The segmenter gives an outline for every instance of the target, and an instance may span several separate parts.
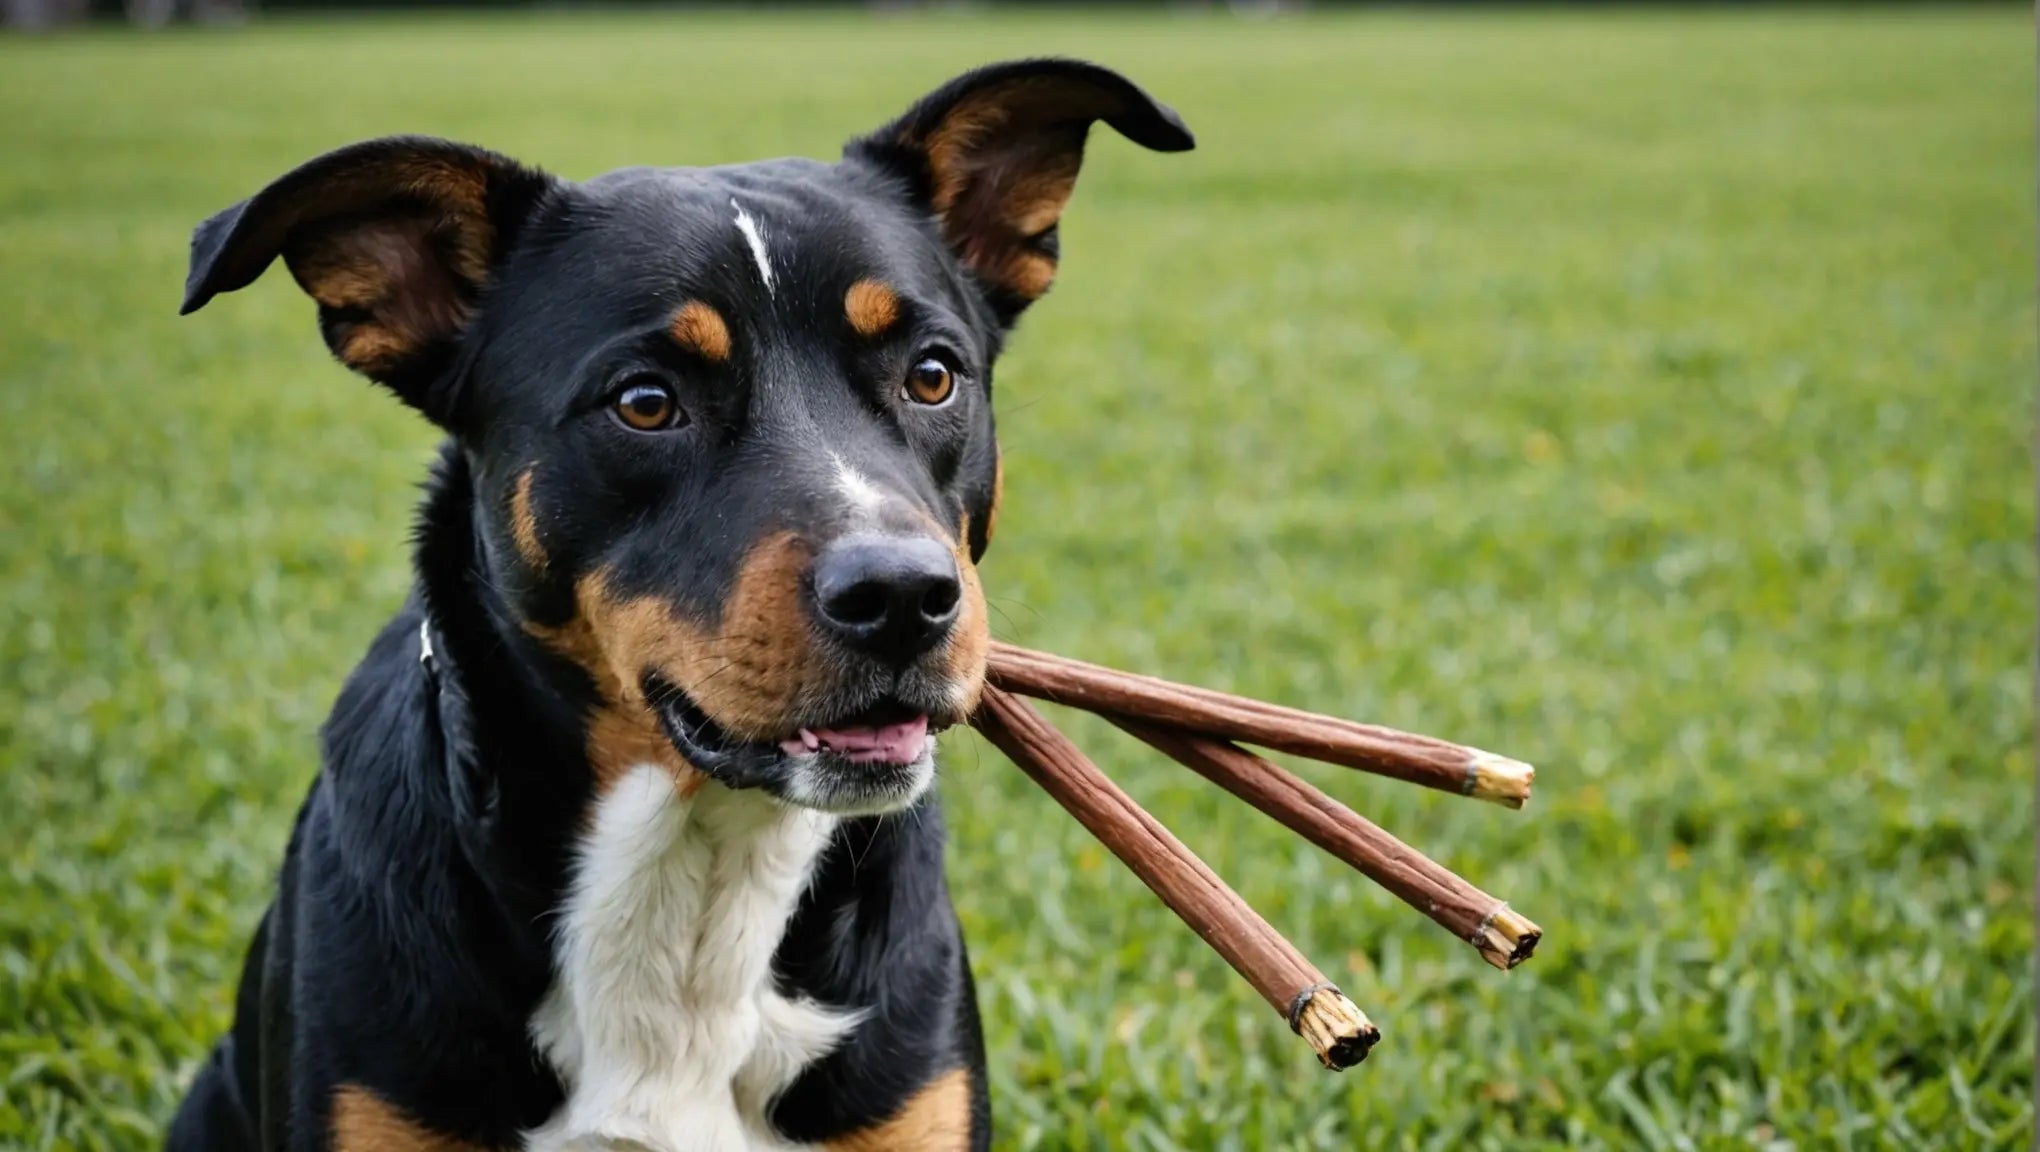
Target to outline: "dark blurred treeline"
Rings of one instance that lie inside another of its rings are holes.
[[[889,11],[951,7],[985,7],[987,0],[799,0],[795,3],[732,4],[729,0],[598,0],[584,5],[571,0],[0,0],[0,26],[35,29],[87,21],[129,22],[155,27],[178,21],[232,23],[244,20],[258,7],[267,10],[416,10],[432,8],[566,8],[598,5],[607,8],[747,7],[761,10],[860,7]],[[1305,8],[1311,0],[1084,0],[1090,6],[1170,8],[1220,8],[1259,13]],[[998,6],[1072,6],[1071,0],[997,0]]]
[[[37,29],[88,21],[127,22],[153,27],[181,21],[232,23],[243,21],[258,7],[267,10],[416,10],[432,8],[567,8],[580,6],[572,0],[0,0],[0,24],[17,29]],[[985,6],[985,0],[802,0],[798,3],[733,5],[727,1],[704,3],[693,0],[597,0],[605,8],[749,7],[763,10],[778,9],[861,7],[891,11],[928,8]],[[1263,13],[1307,7],[1308,0],[1101,0],[1088,0],[1092,6],[1171,8],[1220,8]],[[1070,0],[998,0],[999,6],[1070,5]]]
[[[231,24],[246,20],[257,7],[267,10],[415,10],[433,8],[566,8],[584,6],[572,0],[0,0],[0,26],[30,30],[88,21],[126,22],[153,27],[184,21]],[[603,8],[749,7],[764,10],[777,9],[861,7],[890,11],[930,8],[987,6],[986,0],[802,0],[798,3],[731,4],[728,0],[595,0]],[[1339,0],[1085,0],[1092,7],[1183,9],[1211,8],[1261,14],[1311,7],[1349,6]],[[1470,7],[1509,7],[1519,0],[1393,0],[1400,4]],[[995,0],[999,7],[1048,6],[1073,7],[1071,0]],[[1692,4],[1696,0],[1569,0],[1575,4]],[[1772,0],[1698,0],[1702,3],[1758,6]],[[1550,0],[1524,0],[1544,5]]]

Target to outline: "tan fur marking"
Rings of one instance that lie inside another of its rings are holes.
[[[702,775],[682,760],[665,735],[641,688],[642,673],[654,669],[738,740],[783,739],[787,722],[826,677],[825,660],[813,643],[801,583],[811,559],[809,547],[792,533],[780,533],[759,542],[745,559],[714,629],[681,616],[668,601],[650,596],[618,601],[608,591],[605,572],[594,572],[577,583],[577,617],[559,628],[526,623],[526,631],[590,673],[603,703],[589,715],[588,756],[602,792],[637,764],[656,763],[671,773],[686,795],[700,786]],[[961,712],[975,709],[990,650],[988,616],[979,574],[969,558],[967,520],[954,548],[963,590],[959,619],[946,656],[949,674],[970,690]]]
[[[968,1147],[970,1136],[970,1085],[968,1073],[960,1069],[942,1074],[910,1098],[894,1116],[879,1125],[829,1141],[825,1146],[831,1152],[947,1152]]]
[[[1014,252],[993,279],[1002,286],[1027,299],[1037,299],[1046,293],[1052,284],[1056,273],[1056,262],[1041,254],[1027,251]]]
[[[434,230],[441,235],[449,235],[455,272],[473,286],[486,283],[491,253],[495,244],[495,231],[487,210],[488,177],[485,171],[467,164],[436,157],[411,159],[397,164],[396,182],[411,195],[437,205],[442,216]]]
[[[513,491],[510,510],[512,534],[519,554],[530,567],[544,573],[548,563],[548,557],[538,537],[536,522],[531,503],[531,491],[534,473],[528,469],[519,476]]]
[[[862,336],[868,338],[876,337],[892,327],[899,319],[899,299],[890,287],[875,280],[863,279],[852,284],[845,295],[845,312],[852,329]]]
[[[706,778],[681,758],[646,701],[636,675],[623,675],[609,658],[593,621],[606,618],[609,612],[602,572],[585,577],[577,586],[578,614],[566,624],[555,628],[525,622],[526,631],[587,671],[595,683],[600,701],[587,716],[586,756],[595,778],[597,795],[603,795],[634,767],[653,763],[667,772],[684,796],[692,795]]]
[[[976,710],[988,664],[989,642],[989,618],[979,573],[970,558],[969,539],[969,519],[966,513],[953,551],[957,562],[962,594],[958,616],[947,655],[948,671],[954,681],[968,686],[969,695],[960,712],[966,715]]]
[[[467,321],[474,292],[486,284],[496,234],[486,208],[491,169],[475,161],[440,156],[373,161],[329,176],[315,194],[273,225],[286,263],[302,288],[322,305],[357,314],[340,322],[335,337],[340,359],[370,376],[388,376],[428,343],[454,335]],[[299,227],[309,221],[326,221],[308,229]]]
[[[1025,300],[1037,299],[1049,289],[1056,263],[1036,246],[1040,236],[1058,222],[1077,183],[1087,123],[1104,114],[1084,95],[1066,90],[1060,83],[1019,80],[976,94],[954,107],[941,123],[922,138],[901,141],[925,149],[932,179],[931,202],[949,240],[978,277]]]
[[[728,360],[732,346],[729,329],[721,314],[711,306],[697,299],[683,305],[675,315],[670,327],[670,334],[676,343],[710,361],[720,363]]]
[[[485,260],[462,253],[460,241],[453,244],[454,269],[445,268],[433,254],[435,242],[448,231],[445,222],[429,216],[406,216],[348,225],[297,241],[285,257],[293,275],[305,292],[326,307],[360,313],[360,317],[347,321],[338,352],[345,364],[371,375],[391,371],[430,341],[451,336],[468,322],[468,287],[461,283],[470,265],[485,274]]]
[[[684,626],[664,631],[652,662],[729,733],[742,740],[782,738],[785,718],[796,712],[804,694],[823,678],[823,660],[812,644],[807,611],[802,598],[802,580],[811,560],[810,548],[791,533],[781,533],[762,540],[747,556],[739,572],[734,590],[723,606],[721,627],[713,632]]]
[[[613,784],[638,765],[653,764],[664,770],[675,782],[682,797],[691,797],[707,778],[682,759],[657,720],[641,700],[633,704],[608,704],[593,709],[588,721],[587,754],[596,779],[598,794],[606,794]]]
[[[1081,163],[1081,156],[1073,153],[1046,163],[1042,169],[1012,180],[999,189],[998,204],[1005,224],[1020,237],[1035,238],[1058,222],[1074,190]]]
[[[335,1152],[482,1152],[479,1146],[431,1131],[367,1090],[347,1083],[339,1088],[334,1096],[331,1123],[332,1147]]]
[[[796,713],[803,696],[822,676],[821,659],[811,643],[801,581],[810,559],[808,548],[789,532],[762,540],[747,557],[721,614],[722,626],[713,630],[679,616],[668,602],[654,596],[618,601],[608,593],[603,572],[584,577],[577,586],[578,615],[557,629],[528,623],[525,630],[590,672],[605,703],[590,717],[589,756],[603,790],[635,764],[656,763],[672,772],[686,791],[697,774],[672,748],[643,694],[639,680],[646,670],[656,670],[739,740],[782,739],[787,717]]]
[[[994,99],[981,97],[958,105],[924,140],[908,139],[905,144],[922,146],[927,153],[933,183],[931,203],[938,217],[946,216],[964,190],[973,172],[972,154],[978,142],[1007,119],[1007,110]]]
[[[355,326],[346,336],[338,354],[341,360],[351,368],[373,376],[396,370],[405,358],[418,350],[419,342],[413,335],[370,324]]]

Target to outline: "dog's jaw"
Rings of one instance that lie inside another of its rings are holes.
[[[570,1152],[621,1147],[658,1152],[755,1152],[793,1148],[774,1133],[765,1115],[771,1103],[807,1066],[835,1047],[861,1016],[782,996],[773,985],[771,959],[838,819],[825,813],[710,783],[685,796],[666,772],[649,764],[628,771],[598,802],[558,931],[556,979],[533,1023],[534,1041],[569,1089],[566,1102],[527,1142],[530,1152]]]
[[[787,803],[842,817],[881,815],[901,811],[918,802],[932,784],[935,773],[935,741],[930,736],[919,756],[909,763],[847,764],[827,752],[789,758],[790,773],[783,793]]]

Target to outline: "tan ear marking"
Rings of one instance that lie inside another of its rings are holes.
[[[451,274],[427,254],[439,229],[425,216],[383,219],[316,234],[295,241],[284,255],[298,284],[323,307],[358,313],[339,330],[336,352],[346,365],[372,375],[393,370],[428,343],[458,332],[469,318],[468,287],[455,278],[466,276],[465,265],[478,264],[477,275],[485,271],[485,260],[460,254],[466,241],[455,244],[457,269]]]
[[[343,363],[351,368],[373,376],[394,370],[417,349],[418,343],[407,334],[367,323],[356,327],[345,336],[338,354]]]
[[[1073,192],[1081,167],[1081,152],[1044,158],[1039,169],[1003,182],[997,193],[998,220],[1020,238],[1037,237],[1059,221]]]
[[[999,273],[993,277],[996,282],[1023,298],[1036,299],[1045,294],[1053,283],[1057,268],[1057,262],[1042,254],[1023,250],[1015,252],[1004,262]]]
[[[891,328],[899,319],[900,305],[897,295],[886,285],[873,279],[860,279],[851,285],[845,296],[845,315],[853,330],[865,338],[876,337]]]
[[[721,314],[711,306],[699,300],[691,300],[682,306],[675,315],[669,329],[671,337],[677,344],[709,361],[720,363],[729,360],[732,344],[728,326]]]

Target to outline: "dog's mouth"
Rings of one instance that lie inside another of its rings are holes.
[[[935,736],[951,724],[943,709],[892,695],[822,723],[799,725],[779,739],[745,740],[727,731],[684,692],[654,675],[646,677],[645,692],[669,740],[688,763],[729,788],[762,788],[791,803],[841,814],[866,814],[904,809],[918,799],[932,778]]]

